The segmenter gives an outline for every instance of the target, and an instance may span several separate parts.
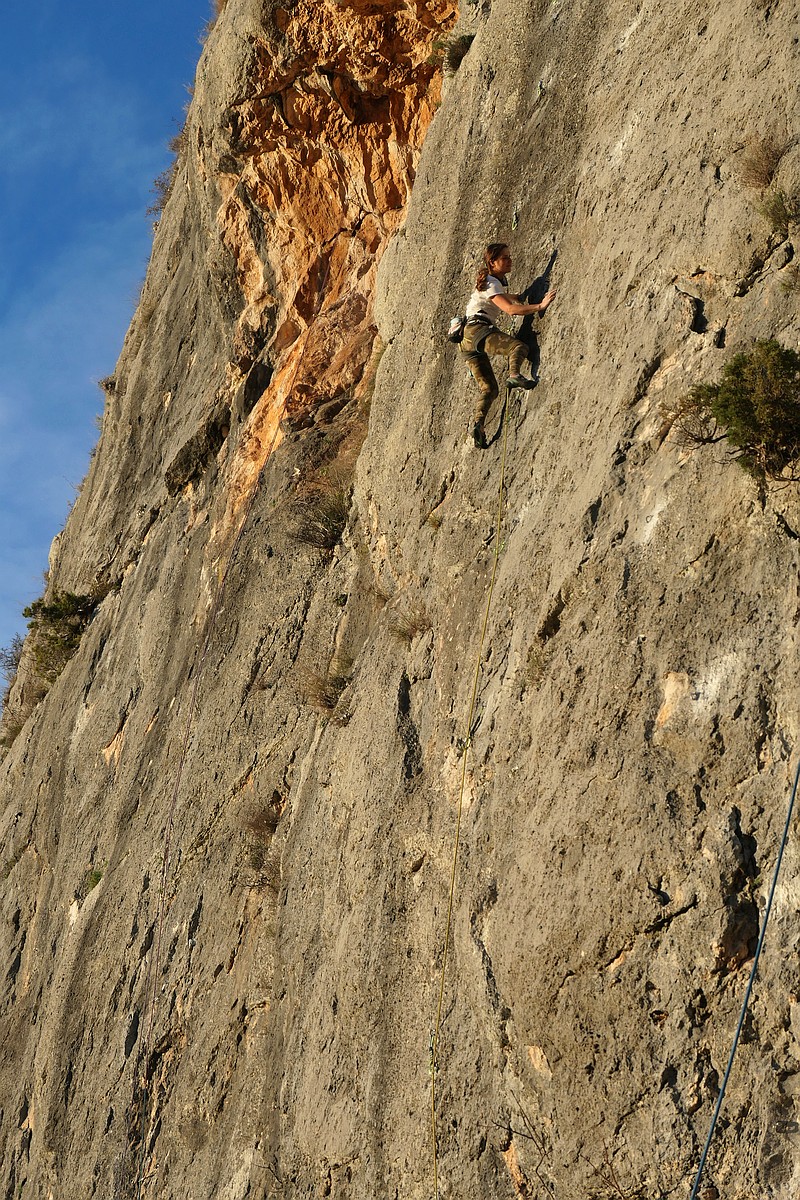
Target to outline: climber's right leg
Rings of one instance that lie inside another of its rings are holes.
[[[472,433],[476,447],[486,448],[484,425],[485,418],[493,401],[498,396],[499,388],[488,355],[483,348],[485,337],[485,327],[467,325],[461,347],[470,370],[478,385],[480,394],[475,407]]]

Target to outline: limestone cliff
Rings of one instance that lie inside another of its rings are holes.
[[[463,753],[468,763],[437,1076],[440,1197],[687,1197],[729,1049],[784,815],[800,726],[797,662],[799,504],[796,486],[758,486],[717,447],[686,451],[664,423],[663,408],[759,336],[797,347],[796,224],[771,230],[743,168],[752,145],[779,144],[774,187],[799,194],[797,4],[787,0],[660,6],[649,0],[480,2],[457,11],[447,0],[300,0],[286,6],[226,0],[206,47],[142,298],[111,381],[101,438],[80,497],[52,552],[49,588],[93,597],[95,610],[74,656],[32,712],[30,650],[7,707],[28,718],[2,764],[4,990],[0,1060],[2,1194],[9,1198],[431,1197],[429,1041],[436,1015]],[[795,839],[788,851],[764,958],[708,1174],[726,1200],[796,1195],[798,1183],[800,869]],[[494,530],[503,438],[481,453],[467,437],[475,386],[442,329],[467,296],[483,244],[509,240],[519,289],[548,272],[559,299],[539,326],[541,384],[510,407],[500,546]],[[466,725],[494,551],[499,555],[473,728]],[[443,81],[434,60],[445,36],[464,37]]]

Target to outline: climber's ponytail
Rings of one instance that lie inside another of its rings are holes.
[[[484,255],[484,264],[480,269],[476,281],[476,290],[481,291],[485,289],[487,280],[489,275],[494,273],[493,269],[493,265],[507,247],[507,244],[501,243],[491,243],[486,248]]]

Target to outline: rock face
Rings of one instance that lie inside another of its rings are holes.
[[[798,499],[796,486],[760,488],[716,446],[686,452],[661,410],[759,336],[797,347],[796,227],[769,228],[747,165],[755,147],[784,142],[772,187],[798,194],[796,7],[787,0],[689,5],[485,2],[462,10],[454,35],[474,38],[442,89],[428,57],[457,14],[449,3],[300,2],[284,9],[228,0],[210,36],[142,298],[108,392],[103,432],[84,487],[51,559],[50,588],[94,596],[97,608],[74,656],[27,720],[2,764],[4,994],[0,1062],[2,1189],[7,1198],[432,1197],[429,1043],[436,1021],[459,797],[463,802],[436,1078],[440,1197],[686,1197],[731,1045],[798,755]],[[798,951],[800,880],[796,836],[789,845],[753,1001],[706,1176],[727,1199],[795,1196],[800,1185]],[[497,440],[482,453],[466,438],[475,386],[442,329],[467,296],[484,243],[510,241],[516,288],[549,278],[559,299],[539,325],[541,384],[488,423]],[[496,551],[497,562],[471,729],[468,718]],[[29,651],[5,718],[31,686]]]

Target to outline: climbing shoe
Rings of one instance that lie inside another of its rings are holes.
[[[475,446],[480,449],[486,449],[488,445],[484,430],[482,421],[476,421],[472,429],[472,435]]]
[[[527,378],[521,375],[515,375],[508,378],[507,383],[507,387],[519,388],[525,390],[529,390],[535,387],[538,381],[533,378]]]

